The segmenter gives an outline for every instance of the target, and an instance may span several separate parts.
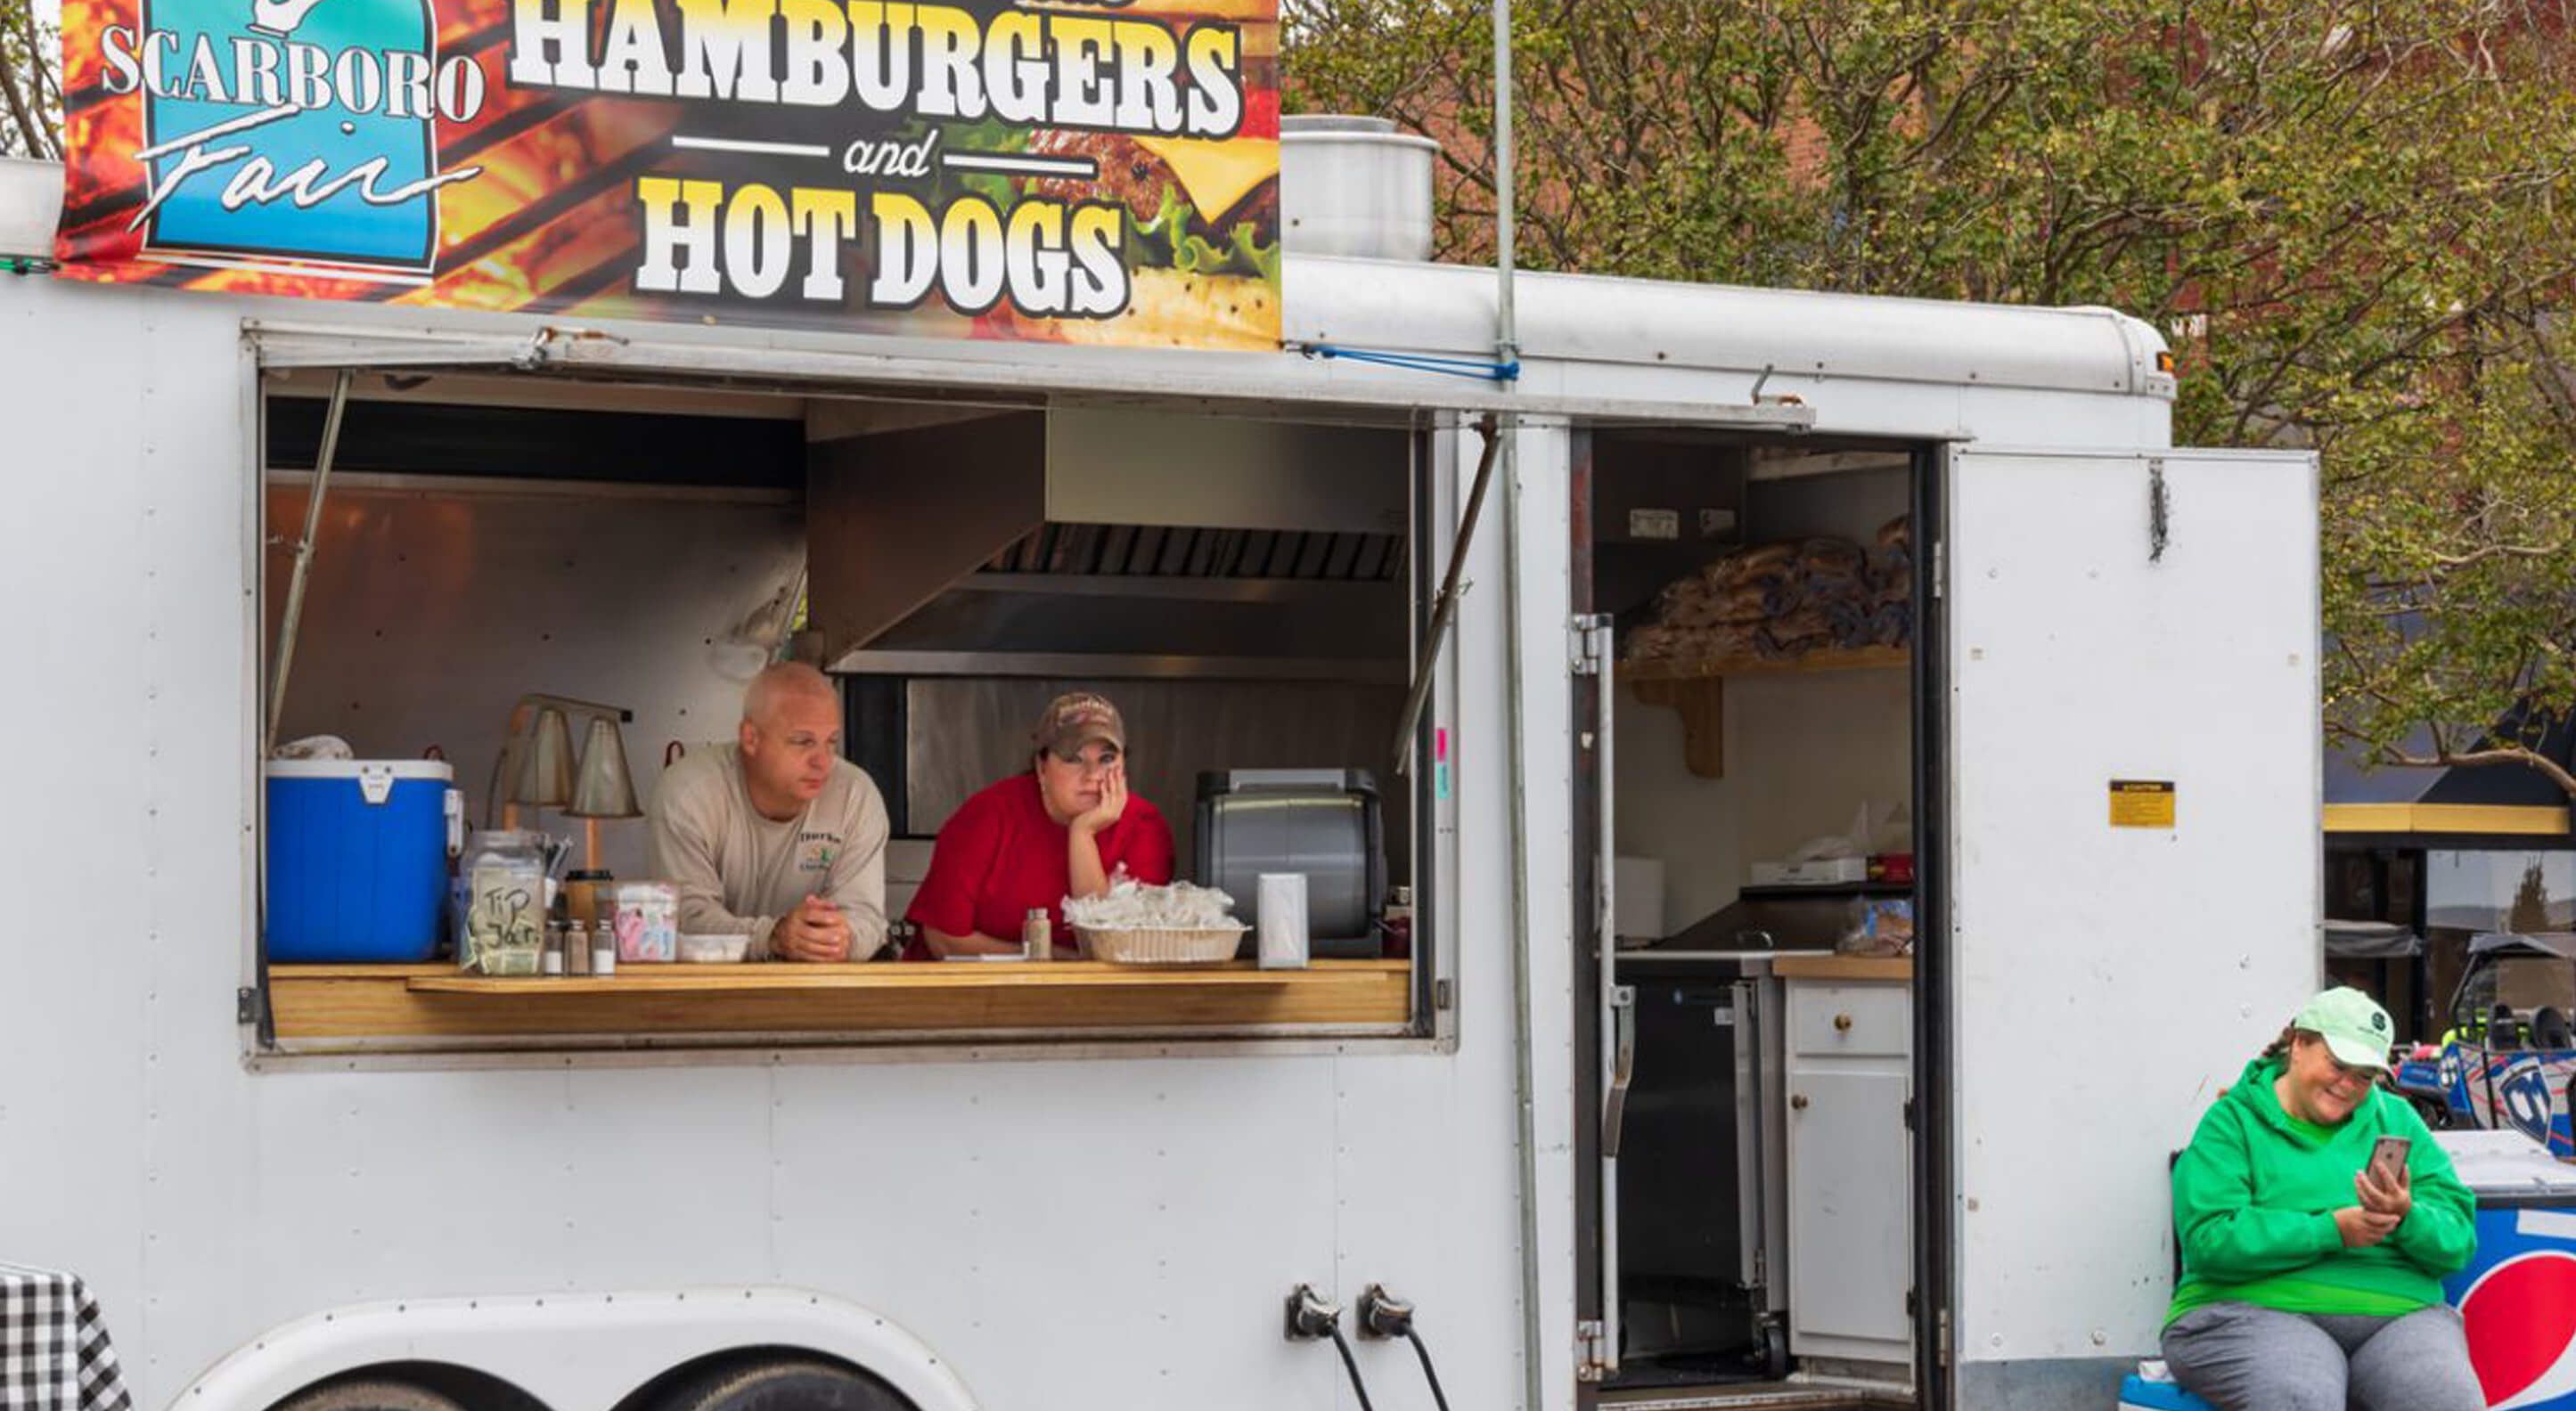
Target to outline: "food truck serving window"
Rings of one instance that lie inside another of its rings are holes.
[[[1431,798],[1394,754],[1425,621],[1441,481],[1427,430],[1070,405],[997,407],[848,388],[829,398],[464,372],[352,374],[335,420],[328,369],[270,375],[263,399],[263,908],[258,974],[275,1047],[289,1052],[1401,1038],[1433,1035]],[[1442,738],[1438,694],[1412,741]]]

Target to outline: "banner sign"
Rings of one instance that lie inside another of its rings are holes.
[[[1277,0],[967,0],[946,4],[851,0],[63,0],[68,185],[58,252],[65,277],[406,305],[1135,346],[1272,348],[1279,336]]]

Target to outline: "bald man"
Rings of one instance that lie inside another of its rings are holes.
[[[699,749],[663,772],[647,820],[652,873],[679,886],[681,932],[750,935],[752,959],[817,962],[872,959],[887,940],[882,866],[890,822],[879,792],[864,772],[841,756],[842,705],[831,680],[808,665],[785,663],[769,666],[748,686],[736,743]]]

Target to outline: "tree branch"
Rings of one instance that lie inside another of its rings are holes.
[[[2415,755],[2390,746],[2379,751],[2382,762],[2403,767],[2437,768],[2442,767],[2480,767],[2514,764],[2525,765],[2541,773],[2572,799],[2576,801],[2576,775],[2545,755],[2527,748],[2512,746],[2457,752],[2441,749],[2431,756]]]

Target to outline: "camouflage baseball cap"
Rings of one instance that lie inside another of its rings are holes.
[[[1073,692],[1058,696],[1044,710],[1031,736],[1038,747],[1062,756],[1073,754],[1089,741],[1104,740],[1123,751],[1125,747],[1123,720],[1117,708],[1103,696],[1088,692]]]

